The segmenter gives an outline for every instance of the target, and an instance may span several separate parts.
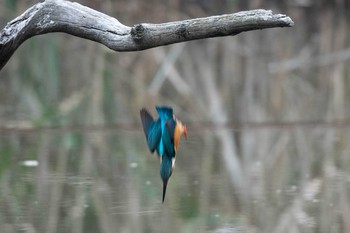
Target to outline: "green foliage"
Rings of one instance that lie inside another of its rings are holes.
[[[13,159],[14,151],[12,146],[8,144],[3,142],[0,148],[0,162],[1,160],[0,167],[0,179],[1,181],[2,174],[8,170],[11,166]]]
[[[90,206],[86,208],[86,209],[83,221],[84,221],[83,227],[83,232],[89,233],[100,232],[98,221],[97,211],[96,210],[94,206],[95,205],[90,205]]]
[[[106,121],[109,122],[113,122],[116,118],[116,112],[118,111],[117,107],[118,107],[116,102],[115,99],[114,89],[113,80],[113,76],[109,70],[104,70],[103,81],[103,108],[105,116]]]
[[[191,196],[183,194],[180,197],[179,204],[180,202],[180,210],[187,210],[185,211],[180,211],[179,213],[181,218],[185,219],[185,220],[189,221],[192,219],[196,218],[200,215],[199,210],[199,201],[197,196]]]
[[[17,1],[15,0],[6,0],[4,1],[5,3],[6,8],[12,12],[15,12],[17,8]]]

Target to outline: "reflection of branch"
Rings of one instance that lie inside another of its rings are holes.
[[[122,24],[116,19],[92,9],[73,2],[58,0],[48,0],[34,5],[21,15],[9,23],[0,33],[0,70],[4,66],[15,51],[24,41],[31,37],[42,34],[54,32],[64,32],[79,37],[95,41],[104,45],[115,51],[136,51],[186,41],[214,37],[235,35],[241,32],[266,28],[281,27],[288,27],[293,26],[293,22],[288,16],[280,14],[274,14],[270,11],[264,10],[255,10],[224,15],[158,24],[138,24],[133,27],[129,27]]]
[[[274,231],[275,232],[286,232],[292,226],[298,227],[313,228],[315,227],[315,218],[311,216],[304,210],[306,202],[311,203],[314,201],[318,201],[314,198],[320,193],[322,184],[322,180],[316,178],[306,183],[300,193],[295,198],[288,208],[281,214],[278,219],[278,223]],[[300,232],[297,228],[294,232]]]
[[[202,84],[203,89],[199,89],[204,93],[205,97],[203,100],[203,106],[206,106],[205,112],[210,119],[212,120],[215,127],[219,127],[225,124],[228,120],[226,109],[223,104],[224,100],[220,94],[220,90],[216,82],[215,75],[215,62],[216,56],[215,55],[200,49],[196,49],[197,54],[193,54],[198,64],[200,79],[199,79]],[[238,154],[234,136],[231,131],[225,129],[214,132],[221,145],[221,154],[233,186],[239,191],[238,194],[241,201],[246,200],[245,191],[246,189],[243,180],[243,173],[241,163]]]

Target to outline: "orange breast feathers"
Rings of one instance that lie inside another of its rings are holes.
[[[179,145],[180,139],[182,134],[184,133],[184,134],[187,139],[187,131],[186,126],[183,125],[180,121],[176,119],[176,124],[174,132],[174,149],[176,154]]]

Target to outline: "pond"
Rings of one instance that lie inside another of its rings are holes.
[[[59,128],[33,129],[18,131],[9,129],[1,134],[0,154],[1,158],[0,175],[0,221],[4,232],[294,232],[345,232],[350,229],[347,220],[350,216],[349,208],[350,174],[347,168],[350,162],[348,141],[350,132],[347,128],[335,126],[286,126],[243,127],[238,129],[227,128],[203,129],[189,126],[189,140],[182,139],[177,158],[176,168],[169,182],[166,198],[162,205],[162,184],[159,174],[159,160],[148,151],[141,126],[130,129],[83,128],[75,129]],[[226,145],[218,135],[224,133],[239,142],[234,154],[224,155]],[[233,164],[227,165],[227,157],[238,156],[239,171],[229,171]]]

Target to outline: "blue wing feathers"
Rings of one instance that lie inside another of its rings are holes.
[[[147,143],[149,148],[152,153],[156,150],[160,140],[161,136],[161,125],[159,120],[155,122],[153,118],[146,109],[141,109],[140,114],[144,132],[147,140]]]
[[[149,148],[152,153],[157,149],[160,143],[161,135],[161,125],[159,120],[151,124],[151,125],[148,132],[147,141]]]
[[[155,106],[159,116],[158,120],[155,121],[148,111],[145,109],[141,109],[140,114],[144,132],[146,137],[147,143],[149,148],[152,153],[156,150],[159,155],[163,156],[163,154],[171,158],[175,156],[174,141],[174,131],[176,124],[176,122],[173,117],[173,109],[169,107],[163,106]]]
[[[174,132],[176,124],[176,121],[172,118],[167,121],[166,121],[163,134],[162,137],[162,139],[165,151],[165,154],[171,157],[175,157],[174,138]]]
[[[146,139],[148,136],[148,132],[150,125],[154,122],[153,118],[148,112],[146,109],[141,109],[140,112],[141,119],[145,135],[146,135]]]

